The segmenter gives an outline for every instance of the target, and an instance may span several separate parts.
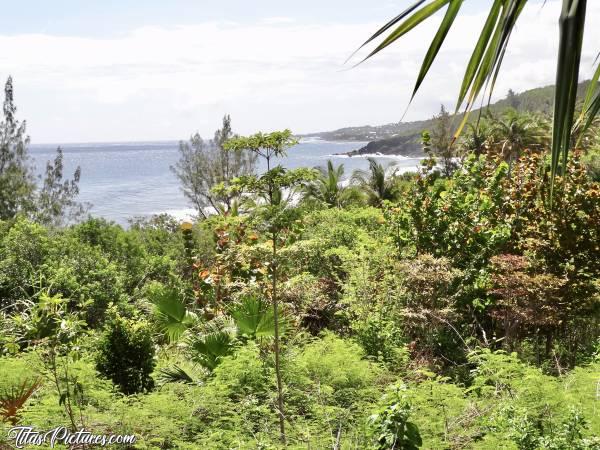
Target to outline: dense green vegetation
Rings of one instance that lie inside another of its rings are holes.
[[[512,112],[483,119],[479,127],[467,131],[452,155],[447,157],[449,128],[442,113],[421,142],[428,156],[417,173],[395,174],[372,159],[369,170],[353,174],[344,183],[342,166],[288,171],[277,160],[295,142],[288,131],[239,137],[202,143],[196,135],[189,146],[182,145],[182,161],[178,168],[185,189],[200,185],[199,220],[184,227],[166,215],[131,222],[127,229],[95,217],[58,228],[25,213],[8,214],[0,223],[0,414],[3,421],[0,443],[14,423],[31,425],[46,430],[57,426],[139,436],[134,448],[201,448],[462,449],[600,449],[598,384],[600,380],[600,187],[598,183],[599,140],[589,131],[580,150],[571,153],[564,176],[556,179],[553,206],[549,201],[548,120],[542,116]],[[239,173],[213,172],[210,187],[197,181],[205,173],[186,164],[195,160],[201,169],[228,160],[227,152],[246,152],[247,161],[265,157],[269,171],[257,176],[249,163],[239,163]]]
[[[583,37],[588,16],[587,0],[562,0],[562,7],[558,19],[558,43],[556,77],[552,117],[552,138],[550,144],[551,165],[550,178],[551,199],[557,172],[564,177],[569,151],[574,147],[579,147],[582,134],[590,128],[600,112],[600,94],[597,83],[600,78],[600,64],[597,59],[593,63],[595,70],[581,106],[577,106],[581,63],[583,52]],[[512,34],[529,0],[495,0],[486,6],[487,15],[466,66],[461,85],[457,96],[456,113],[464,106],[464,116],[454,135],[458,138],[467,124],[474,106],[487,98],[489,105]],[[440,10],[445,9],[445,15],[431,41],[420,68],[411,96],[411,101],[416,96],[439,53],[463,6],[463,0],[418,0],[384,25],[365,41],[352,56],[369,44],[378,42],[362,61],[366,60],[379,53],[405,36],[423,21],[429,20]],[[508,101],[515,100],[514,92],[509,91]]]
[[[430,119],[410,122],[399,122],[376,126],[349,127],[336,130],[305,135],[307,137],[315,137],[326,140],[338,141],[370,141],[367,145],[348,153],[351,155],[372,154],[380,153],[386,154],[412,156],[423,156],[420,136],[423,131],[432,129],[435,125],[436,117]],[[469,121],[474,124],[480,115],[489,115],[500,116],[508,110],[513,109],[521,113],[530,113],[548,115],[552,113],[555,86],[546,86],[515,93],[511,88],[505,97],[481,109],[475,109],[471,115]],[[583,101],[586,91],[589,86],[589,81],[585,81],[578,84],[577,92],[579,101]],[[456,127],[463,117],[463,113],[449,114]]]

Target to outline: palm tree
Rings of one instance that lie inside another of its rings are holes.
[[[229,315],[220,315],[205,323],[201,323],[197,318],[196,314],[190,312],[177,296],[171,288],[163,288],[170,294],[155,295],[155,312],[160,328],[167,333],[171,342],[178,340],[185,334],[185,339],[191,360],[197,363],[205,369],[212,372],[225,357],[233,353],[235,340],[241,340],[270,338],[274,337],[274,316],[273,311],[263,299],[253,296],[245,296],[228,308]],[[193,375],[181,367],[177,365],[161,369],[160,378],[162,383],[175,382],[195,383],[197,379]],[[191,314],[195,318],[194,322],[185,320]],[[280,325],[286,325],[284,320]]]
[[[487,120],[483,119],[475,123],[470,122],[466,124],[467,131],[463,136],[461,142],[461,146],[465,153],[472,153],[478,156],[484,153],[490,143],[491,137],[491,126]]]
[[[560,165],[561,171],[565,170],[567,156],[572,143],[571,139],[574,122],[578,124],[580,132],[584,131],[591,123],[600,110],[600,92],[598,81],[600,77],[600,61],[588,89],[579,118],[575,120],[575,107],[585,25],[587,0],[563,0],[559,23],[559,46],[557,58],[556,83],[551,152],[551,193],[555,175]],[[513,30],[528,0],[490,0],[489,13],[466,68],[457,101],[456,112],[465,104],[464,118],[456,133],[458,137],[467,121],[469,114],[480,95],[490,98]],[[439,51],[463,4],[463,0],[419,0],[388,22],[368,39],[359,49],[381,36],[387,34],[378,46],[366,56],[365,60],[380,52],[447,5],[446,12],[425,56],[412,95],[413,99],[419,89]]]
[[[511,166],[513,161],[519,157],[521,153],[525,148],[534,149],[544,148],[549,142],[549,132],[543,120],[531,114],[521,114],[514,110],[509,110],[500,117],[492,117],[490,134],[493,140],[494,144],[498,146],[503,157]]]
[[[368,158],[369,166],[369,171],[358,170],[353,173],[352,178],[352,182],[356,183],[364,192],[368,198],[368,203],[373,206],[380,207],[384,200],[393,200],[395,196],[395,181],[393,177],[386,176],[386,168],[380,164],[373,158]]]
[[[343,163],[334,168],[332,161],[328,160],[326,169],[322,167],[318,167],[319,174],[317,178],[305,188],[305,196],[332,207],[341,208],[359,199],[360,193],[352,186],[344,186],[342,182],[342,178],[344,174],[344,168]]]

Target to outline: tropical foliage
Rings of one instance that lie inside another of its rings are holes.
[[[587,0],[563,0],[559,21],[559,47],[557,56],[556,87],[554,106],[551,152],[551,187],[558,169],[565,173],[568,153],[572,146],[573,129],[581,136],[593,122],[595,117],[600,111],[600,91],[598,83],[600,76],[600,62],[597,67],[587,90],[580,114],[576,119],[577,94],[585,24]],[[491,97],[513,31],[528,0],[491,0],[487,17],[467,65],[458,96],[456,112],[465,104],[465,112],[462,122],[458,127],[456,137],[460,134],[469,117],[469,113],[481,95]],[[388,22],[365,41],[361,48],[379,38],[384,38],[364,59],[368,59],[404,36],[414,28],[446,6],[445,14],[423,60],[411,98],[414,98],[437,56],[464,3],[463,0],[419,0]]]
[[[248,164],[242,173],[203,177],[184,154],[178,169],[202,178],[202,192],[221,205],[192,223],[180,223],[165,215],[132,221],[127,228],[94,217],[71,225],[42,214],[7,213],[0,222],[0,446],[8,445],[8,429],[21,423],[43,429],[65,426],[72,430],[91,429],[96,433],[137,435],[137,449],[259,448],[408,449],[598,449],[600,356],[600,197],[597,126],[592,123],[581,149],[570,151],[552,188],[547,184],[553,172],[548,116],[509,110],[483,115],[478,126],[471,124],[452,147],[451,128],[443,109],[421,140],[427,156],[415,172],[405,173],[369,158],[367,170],[348,174],[330,161],[325,168],[287,170],[280,159],[297,142],[289,130],[232,137],[225,124],[210,153],[228,162],[261,158],[266,170],[258,174]],[[49,184],[70,198],[76,185],[58,183],[60,165],[57,161]],[[12,130],[11,159],[17,165],[24,133]],[[459,3],[452,2],[449,11],[458,12]]]

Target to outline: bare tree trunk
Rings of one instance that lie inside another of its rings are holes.
[[[286,440],[285,427],[285,417],[283,397],[283,386],[281,374],[280,359],[279,314],[278,308],[277,287],[277,231],[274,224],[272,224],[272,265],[271,269],[272,281],[272,297],[274,316],[274,337],[275,367],[278,396],[278,410],[280,433],[280,440],[285,444]],[[269,201],[271,208],[273,205],[273,195],[274,187],[271,183],[269,186]],[[268,156],[267,161],[267,171],[270,171],[270,159]]]
[[[278,395],[278,409],[280,432],[280,438],[282,442],[286,443],[285,426],[285,418],[283,398],[283,389],[280,365],[279,326],[279,317],[277,291],[277,248],[276,243],[277,235],[274,231],[272,235],[273,240],[272,263],[272,298],[274,314],[274,335],[275,367]]]

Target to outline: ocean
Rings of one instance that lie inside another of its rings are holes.
[[[178,160],[178,141],[154,142],[69,144],[61,145],[64,155],[65,176],[71,178],[76,167],[81,166],[81,176],[79,201],[91,203],[90,215],[97,217],[102,217],[126,226],[129,218],[167,213],[182,220],[194,212],[181,190],[178,180],[169,168]],[[327,160],[331,159],[335,165],[344,164],[346,179],[357,169],[365,169],[369,166],[366,157],[351,157],[336,154],[350,151],[361,147],[365,143],[355,142],[332,142],[317,140],[306,140],[289,150],[288,155],[275,161],[289,168],[326,166]],[[47,161],[54,158],[57,144],[32,144],[29,149],[38,174],[42,173]],[[398,170],[408,171],[417,169],[419,159],[399,156],[374,156],[385,165],[394,163]],[[259,163],[258,171],[265,170]]]

